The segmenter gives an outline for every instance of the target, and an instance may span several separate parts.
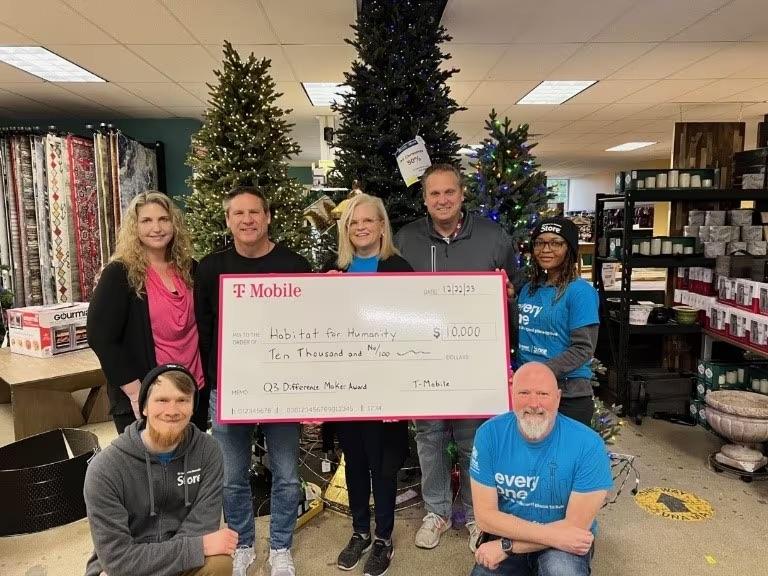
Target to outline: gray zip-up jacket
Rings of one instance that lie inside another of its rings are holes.
[[[508,277],[514,282],[518,272],[514,247],[511,239],[497,223],[470,213],[466,213],[460,230],[456,237],[447,242],[435,232],[431,218],[424,217],[402,227],[395,236],[395,242],[401,254],[416,271],[456,272],[491,271],[497,268],[506,270]]]
[[[140,435],[145,423],[138,420],[132,424],[107,447],[93,458],[86,472],[84,495],[95,550],[86,567],[85,576],[98,576],[103,570],[110,576],[169,576],[204,565],[202,537],[219,529],[222,508],[223,460],[216,440],[189,424],[185,438],[174,451],[171,462],[165,465],[146,449]]]

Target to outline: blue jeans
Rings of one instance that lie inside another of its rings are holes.
[[[469,576],[589,576],[591,572],[591,560],[594,548],[590,552],[583,556],[574,555],[557,549],[550,548],[542,551],[526,554],[516,554],[503,561],[495,570],[491,570],[477,563]]]
[[[452,435],[458,447],[458,459],[461,481],[460,493],[465,509],[467,522],[474,522],[470,481],[468,470],[469,460],[473,446],[475,432],[484,420],[475,419],[471,420],[416,420],[416,441],[422,477],[422,495],[427,511],[449,519],[452,511],[451,465],[449,456],[446,450]]]
[[[238,533],[238,547],[253,546],[255,539],[255,523],[249,474],[251,463],[251,445],[256,424],[224,424],[217,422],[215,415],[217,390],[210,390],[210,407],[213,437],[218,441],[223,454],[224,468],[223,507],[226,524]],[[272,473],[270,532],[270,549],[291,548],[301,494],[301,485],[299,477],[299,451],[300,425],[292,423],[261,424],[266,440],[270,468]]]

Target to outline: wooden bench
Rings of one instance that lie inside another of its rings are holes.
[[[97,358],[91,349],[65,353],[48,358],[38,358],[11,353],[9,348],[1,348],[0,353],[0,403],[12,402],[15,439],[19,440],[40,433],[61,427],[78,427],[88,423],[102,422],[110,419],[106,383]],[[90,390],[82,409],[72,396],[73,391]]]

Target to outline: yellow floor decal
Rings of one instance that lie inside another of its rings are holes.
[[[654,487],[642,490],[635,497],[636,503],[645,510],[655,515],[676,520],[689,521],[697,521],[711,518],[714,514],[714,510],[709,502],[699,498],[694,494],[675,489]]]

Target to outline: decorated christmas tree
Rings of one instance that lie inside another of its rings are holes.
[[[187,163],[194,171],[188,183],[194,192],[186,200],[187,212],[186,217],[197,255],[202,256],[227,245],[227,233],[222,201],[227,192],[237,185],[250,185],[258,187],[270,201],[272,222],[270,228],[270,237],[312,259],[312,230],[304,224],[303,210],[307,202],[302,186],[288,175],[288,159],[299,153],[300,148],[289,136],[290,125],[283,117],[291,111],[282,109],[275,104],[281,94],[275,91],[275,83],[269,73],[270,59],[256,59],[252,52],[244,61],[228,41],[224,43],[223,69],[214,72],[219,82],[214,86],[209,84],[210,98],[203,125],[193,138]]]
[[[553,197],[547,189],[545,172],[538,171],[539,165],[530,150],[537,144],[529,142],[529,127],[526,123],[513,128],[509,118],[500,121],[493,109],[485,125],[489,135],[475,152],[476,160],[469,165],[476,171],[467,178],[467,193],[469,207],[484,216],[498,222],[510,235],[521,253],[535,223],[547,210],[547,202]]]
[[[357,49],[358,54],[350,72],[345,74],[346,83],[353,91],[332,108],[340,114],[335,170],[330,174],[332,185],[350,188],[357,179],[364,192],[381,197],[384,201],[395,229],[424,214],[420,186],[417,182],[408,188],[400,174],[396,160],[396,152],[400,146],[418,136],[423,138],[432,163],[456,163],[459,140],[455,132],[447,129],[451,113],[461,109],[452,97],[445,82],[459,70],[440,68],[448,56],[441,51],[440,44],[451,39],[439,22],[438,2],[421,2],[414,0],[365,0],[354,28],[355,38],[346,41]]]

